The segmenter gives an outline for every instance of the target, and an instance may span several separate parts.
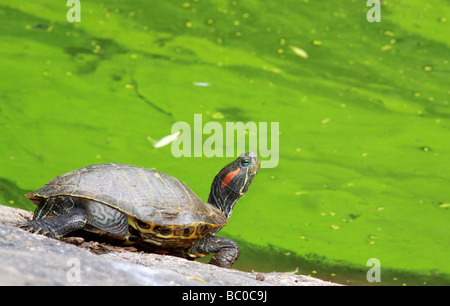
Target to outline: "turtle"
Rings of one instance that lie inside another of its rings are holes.
[[[260,162],[254,152],[242,153],[238,158],[226,166],[214,177],[207,203],[203,201],[184,183],[178,179],[158,170],[118,163],[106,163],[87,166],[55,177],[41,188],[24,195],[37,205],[31,220],[19,222],[18,226],[26,230],[53,238],[60,238],[74,231],[81,230],[97,234],[125,245],[135,245],[154,253],[174,255],[192,260],[214,252],[214,255],[209,263],[221,267],[230,268],[240,254],[240,247],[235,241],[214,235],[228,223],[236,203],[247,191],[259,169]]]

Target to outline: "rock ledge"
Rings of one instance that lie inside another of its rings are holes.
[[[251,273],[230,269],[225,269],[202,263],[169,256],[138,252],[132,248],[115,247],[93,242],[87,243],[81,238],[74,237],[58,240],[30,233],[15,227],[17,222],[31,218],[31,212],[0,205],[0,272],[0,285],[113,285],[196,286],[210,285],[215,286],[280,286],[284,285],[313,286],[336,285],[336,284],[305,276],[288,273]]]

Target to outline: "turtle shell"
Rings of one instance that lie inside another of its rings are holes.
[[[41,188],[26,195],[31,200],[37,204],[43,198],[61,195],[66,195],[94,200],[119,210],[133,219],[141,232],[150,229],[152,233],[157,228],[172,228],[171,237],[186,235],[182,230],[187,226],[197,229],[189,234],[190,238],[199,238],[216,229],[218,230],[226,224],[227,220],[224,214],[217,208],[203,201],[183,182],[169,175],[159,171],[136,166],[114,163],[87,166],[61,175],[53,179]],[[181,229],[181,233],[177,234],[176,228]]]

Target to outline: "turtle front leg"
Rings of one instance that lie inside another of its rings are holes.
[[[230,239],[225,238],[212,235],[207,235],[194,244],[189,251],[189,254],[195,255],[205,253],[215,253],[210,262],[208,263],[210,264],[226,268],[230,268],[232,264],[236,261],[240,254],[240,248],[238,244],[234,241]]]
[[[81,208],[72,208],[64,214],[52,217],[46,217],[38,220],[34,220],[19,222],[18,227],[19,227],[28,231],[41,234],[53,238],[59,238],[75,230],[81,229],[85,226],[87,218],[85,211]]]

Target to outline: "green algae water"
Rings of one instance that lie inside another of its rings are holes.
[[[170,146],[154,149],[151,142],[170,134],[173,123],[183,121],[193,125],[194,114],[201,114],[205,122],[279,122],[279,162],[277,167],[261,169],[249,191],[236,205],[230,222],[219,234],[236,240],[241,246],[241,256],[234,267],[243,270],[296,272],[346,284],[367,285],[368,259],[378,258],[381,269],[381,285],[450,285],[449,245],[450,241],[450,180],[449,27],[450,6],[447,1],[383,1],[380,22],[368,22],[366,1],[227,1],[223,0],[143,1],[81,1],[81,22],[69,23],[65,17],[69,9],[64,2],[46,1],[0,1],[0,203],[31,210],[34,206],[22,195],[38,188],[57,175],[91,164],[107,162],[121,162],[150,168],[155,167],[184,181],[203,199],[207,199],[213,176],[234,157],[173,157]]]

